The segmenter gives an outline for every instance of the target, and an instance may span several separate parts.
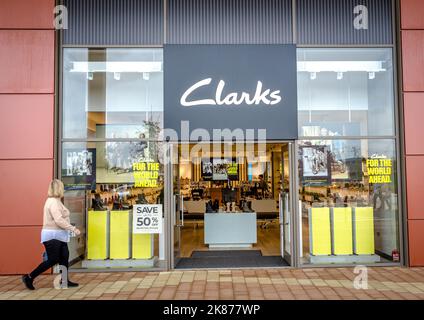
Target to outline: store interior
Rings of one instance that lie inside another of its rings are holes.
[[[289,167],[288,144],[269,143],[263,144],[228,144],[195,144],[179,145],[179,161],[174,178],[174,193],[179,195],[179,201],[183,210],[183,225],[180,230],[179,249],[179,261],[176,265],[177,268],[193,268],[205,266],[213,267],[226,266],[282,266],[287,265],[282,253],[280,210],[280,193],[289,193]],[[176,212],[181,218],[182,211]]]

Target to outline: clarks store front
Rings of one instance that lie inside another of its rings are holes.
[[[360,265],[403,265],[404,254],[400,171],[395,24],[395,5],[391,0],[359,1],[298,0],[258,1],[168,0],[96,1],[68,0],[64,3],[69,13],[69,27],[60,35],[59,136],[57,172],[66,186],[65,204],[71,211],[72,222],[84,232],[71,239],[70,247],[73,270],[137,270],[219,268],[248,268]]]

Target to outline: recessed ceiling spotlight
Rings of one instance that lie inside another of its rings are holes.
[[[88,72],[87,75],[87,80],[91,80],[89,81],[93,80],[94,75],[93,74],[92,72]]]
[[[122,75],[118,72],[115,72],[114,75],[114,79],[116,80],[120,80],[121,76]]]
[[[142,76],[143,74],[143,80],[149,80],[150,78],[150,73],[148,72],[143,72]]]
[[[311,72],[310,74],[310,78],[311,80],[315,80],[317,77],[317,73],[315,72]]]
[[[368,76],[369,80],[371,80],[375,79],[376,74],[374,73],[376,72],[369,72]]]
[[[343,72],[337,72],[337,80],[342,80],[343,78]]]

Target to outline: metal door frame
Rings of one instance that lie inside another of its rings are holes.
[[[282,192],[279,193],[279,207],[280,219],[282,218],[284,222],[280,223],[280,228],[283,228],[282,233],[280,229],[281,238],[280,239],[280,244],[282,247],[282,258],[293,268],[296,264],[296,259],[295,242],[297,238],[297,234],[295,226],[297,224],[295,220],[298,216],[298,208],[296,200],[297,196],[295,191],[297,191],[295,175],[294,166],[297,162],[295,156],[296,155],[294,145],[295,147],[295,142],[285,142],[283,144],[287,145],[288,158],[289,162],[288,166],[289,174],[289,197],[288,210],[289,214],[288,217],[289,221],[288,223],[285,219],[284,209],[280,207],[285,204],[285,200],[282,200]],[[284,226],[289,224],[289,230],[290,234],[289,241],[290,252],[286,252],[285,233]],[[284,152],[282,149],[281,159],[284,169]],[[281,179],[284,180],[284,171],[280,173],[282,175]]]

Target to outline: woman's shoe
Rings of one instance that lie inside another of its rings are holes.
[[[75,283],[68,280],[68,287],[77,287],[80,285],[77,283]]]
[[[28,274],[23,276],[22,275],[22,280],[27,289],[31,290],[35,290],[34,286],[33,285],[33,279],[30,278]]]

